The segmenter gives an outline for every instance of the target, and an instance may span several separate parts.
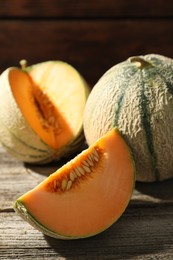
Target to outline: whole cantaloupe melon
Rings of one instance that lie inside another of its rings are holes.
[[[114,127],[118,128],[132,149],[135,160],[137,172],[136,180],[148,182],[164,180],[173,177],[173,59],[155,54],[147,54],[149,55],[131,57],[124,61],[114,66],[104,74],[92,90],[85,107],[84,118],[84,130],[87,142],[90,145],[109,130]]]

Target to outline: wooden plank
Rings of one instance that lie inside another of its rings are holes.
[[[33,188],[38,184],[50,174],[54,172],[62,163],[65,163],[65,161],[57,163],[48,164],[43,166],[34,166],[18,161],[10,155],[6,154],[5,150],[1,147],[0,148],[0,212],[5,212],[10,210],[11,211],[14,203],[17,198],[29,190]]]
[[[79,20],[61,21],[52,20],[48,21],[41,20],[35,21],[22,21],[15,20],[5,21],[1,21],[0,26],[0,70],[2,71],[9,66],[14,66],[18,65],[18,61],[23,58],[26,58],[30,64],[36,63],[47,60],[58,59],[68,62],[78,69],[90,84],[93,85],[105,71],[113,65],[124,60],[130,56],[149,53],[159,53],[173,58],[173,39],[172,35],[173,29],[173,20],[145,20],[142,19],[137,22],[133,20],[96,20],[84,20],[79,23]]]
[[[128,208],[121,218],[110,228],[99,235],[86,239],[74,241],[64,241],[58,240],[45,236],[20,219],[15,213],[0,213],[0,259],[6,260],[13,259],[32,259],[32,257],[39,259],[57,259],[57,257],[61,257],[63,259],[100,259],[153,259],[154,257],[157,259],[171,259],[173,256],[173,228],[172,224],[173,214],[173,207],[163,207],[146,208]]]
[[[133,0],[129,1],[123,0],[116,1],[112,0],[103,1],[105,0],[94,0],[96,1],[81,0],[77,1],[73,0],[36,0],[0,0],[0,17],[26,17],[30,18],[47,17],[69,18],[76,17],[80,18],[93,17],[129,17],[168,17],[173,16],[173,2],[170,0],[162,1],[164,0],[157,0],[152,1],[148,0],[143,1]]]

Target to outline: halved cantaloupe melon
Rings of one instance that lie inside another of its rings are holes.
[[[14,208],[17,213],[37,229],[48,235],[56,238],[69,239],[74,239],[88,237],[99,233],[107,228],[111,225],[119,218],[126,208],[131,197],[134,185],[135,176],[135,172],[133,160],[131,154],[127,145],[117,130],[113,129],[101,138],[94,144],[85,150],[69,162],[52,174],[39,185],[19,198],[15,203]]]
[[[79,147],[80,143],[84,138],[83,133],[83,116],[84,108],[89,92],[89,88],[87,84],[80,74],[70,65],[61,61],[49,61],[34,65],[23,70],[16,68],[10,68],[3,72],[0,78],[0,135],[1,143],[15,156],[19,159],[26,162],[44,162],[51,161],[54,157],[59,158],[66,153],[71,153]]]

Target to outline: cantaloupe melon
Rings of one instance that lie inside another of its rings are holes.
[[[135,177],[135,167],[131,153],[128,147],[118,130],[113,129],[87,149],[82,152],[73,159],[59,169],[37,186],[23,195],[15,202],[14,209],[23,219],[27,221],[36,228],[47,235],[57,238],[66,239],[74,239],[88,237],[99,233],[111,226],[122,214],[126,208],[133,192]]]
[[[163,56],[155,54],[148,54],[150,55],[130,57],[125,61],[118,64],[109,69],[101,78],[94,87],[88,99],[85,110],[84,119],[84,131],[88,144],[90,145],[112,128],[117,127],[132,149],[134,156],[137,170],[136,179],[140,181],[150,182],[154,181],[168,179],[173,177],[173,99],[173,60]]]
[[[79,148],[81,142],[84,138],[83,133],[83,116],[84,108],[89,91],[89,87],[81,75],[70,65],[61,61],[49,61],[34,65],[30,67],[22,69],[12,67],[3,72],[0,78],[0,140],[6,149],[16,157],[24,162],[39,163],[50,161],[55,158],[59,159],[65,154],[70,154]]]

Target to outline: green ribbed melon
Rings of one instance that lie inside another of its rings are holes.
[[[117,127],[124,137],[132,149],[136,165],[137,174],[135,180],[147,182],[160,181],[173,177],[173,59],[156,54],[149,54],[144,56],[137,56],[131,57],[109,69],[101,78],[93,88],[87,101],[84,114],[84,131],[87,142],[90,145],[112,128]]]
[[[89,87],[79,72],[70,65],[62,61],[46,61],[48,62],[39,63],[30,67],[21,69],[13,67],[6,69],[0,76],[0,143],[5,147],[8,152],[21,161],[32,163],[46,163],[55,159],[60,159],[64,156],[69,155],[80,149],[81,144],[84,142],[83,125],[83,114],[85,105],[89,91]]]

